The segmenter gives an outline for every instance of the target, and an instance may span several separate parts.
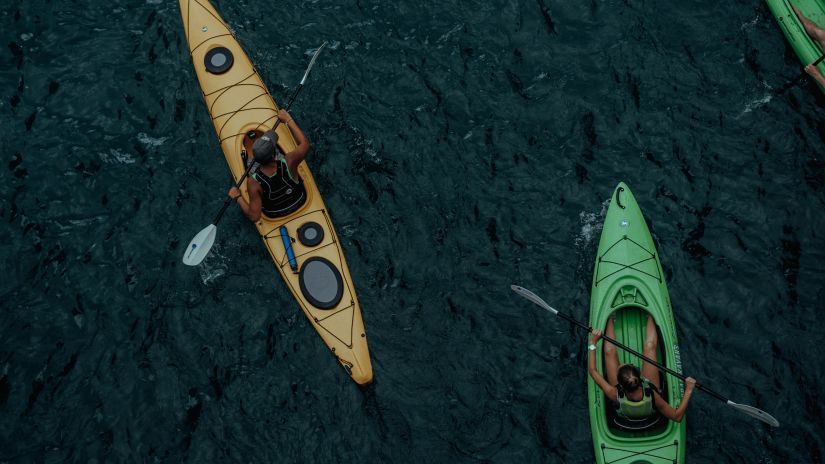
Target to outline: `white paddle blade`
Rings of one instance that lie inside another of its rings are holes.
[[[318,56],[323,48],[327,45],[327,41],[325,41],[314,53],[307,68],[303,77],[299,84],[303,85],[304,84],[310,72],[316,61]]]
[[[518,294],[526,299],[543,308],[553,313],[554,314],[558,314],[558,311],[548,305],[545,301],[529,290],[517,285],[511,285],[511,289]]]
[[[190,242],[183,256],[183,263],[189,266],[195,266],[201,263],[208,254],[214,242],[217,228],[214,224],[211,224],[199,232]]]
[[[776,418],[769,414],[757,408],[748,405],[738,404],[729,400],[728,399],[727,404],[745,414],[755,418],[768,424],[774,427],[778,427],[781,425]]]

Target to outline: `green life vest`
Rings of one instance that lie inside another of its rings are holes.
[[[647,378],[643,378],[643,383],[642,387],[644,392],[643,398],[639,401],[633,401],[628,398],[621,387],[617,385],[619,407],[618,412],[625,417],[632,419],[641,419],[646,418],[653,414],[654,410],[654,401],[652,389]]]

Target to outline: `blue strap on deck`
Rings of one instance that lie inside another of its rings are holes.
[[[280,235],[282,239],[282,242],[286,251],[286,255],[290,266],[293,271],[297,271],[298,267],[296,258],[293,249],[291,245],[291,240],[288,234],[288,232],[285,226],[281,226],[279,229]]]

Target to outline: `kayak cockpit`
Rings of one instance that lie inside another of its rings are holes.
[[[612,433],[622,437],[645,437],[656,436],[662,433],[667,429],[668,421],[657,412],[646,418],[638,420],[626,418],[618,413],[616,399],[609,399],[605,404],[606,421]],[[641,307],[634,305],[618,308],[614,313],[614,328],[617,341],[639,352],[644,352],[645,334],[649,312]],[[620,365],[630,363],[642,370],[643,362],[640,358],[623,350],[617,350]],[[660,363],[666,365],[665,352],[662,348],[662,333],[657,324],[657,335],[659,340],[656,353],[656,360]],[[661,392],[661,396],[668,402],[667,376],[660,375],[660,385],[651,385]],[[627,298],[632,295],[625,286],[617,297]],[[642,297],[641,293],[633,291],[632,298],[636,303]],[[605,368],[604,361],[602,365],[603,373]]]

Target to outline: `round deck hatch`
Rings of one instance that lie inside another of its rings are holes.
[[[205,56],[204,61],[205,66],[208,71],[213,74],[220,74],[224,73],[230,69],[234,63],[234,59],[231,51],[224,47],[218,47],[208,51]]]
[[[304,246],[311,247],[317,246],[324,238],[324,230],[318,223],[312,222],[308,222],[298,227],[298,239]]]
[[[314,306],[321,309],[330,309],[336,307],[342,298],[343,292],[343,283],[341,275],[339,271],[331,262],[324,258],[318,257],[313,257],[304,261],[299,273],[299,282],[301,291],[304,297]]]

